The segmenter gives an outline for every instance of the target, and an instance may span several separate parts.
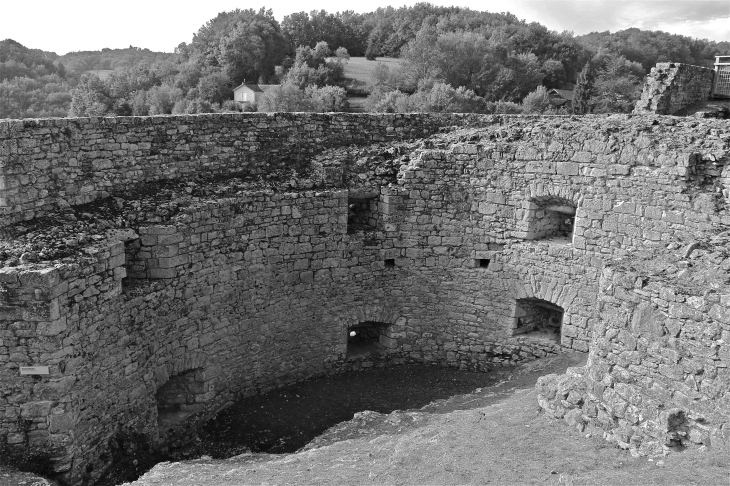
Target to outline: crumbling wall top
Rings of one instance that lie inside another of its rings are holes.
[[[688,64],[668,63],[658,63],[646,77],[641,98],[635,105],[634,114],[650,114],[671,115],[696,102],[708,100],[711,95],[715,70],[708,68]]]

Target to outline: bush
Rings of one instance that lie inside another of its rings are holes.
[[[535,90],[526,95],[522,102],[522,109],[523,113],[536,114],[540,114],[549,110],[551,106],[549,96],[547,90],[544,86],[538,86]]]
[[[388,113],[398,113],[419,111],[412,106],[409,95],[398,90],[388,91],[374,90],[367,102],[368,111]]]
[[[513,102],[503,101],[498,101],[496,102],[488,102],[488,113],[497,114],[522,114],[522,105]]]
[[[212,113],[216,112],[215,105],[212,105],[205,100],[195,99],[191,100],[189,99],[182,99],[177,101],[172,109],[172,114],[187,114],[208,113]]]
[[[296,85],[290,82],[286,82],[280,86],[274,87],[265,92],[259,107],[261,112],[306,112],[315,111],[311,98],[302,90]]]
[[[222,103],[220,111],[223,112],[240,112],[242,111],[237,102],[233,100],[227,100]]]
[[[422,88],[411,96],[397,89],[391,91],[380,85],[374,87],[368,100],[367,104],[370,111],[395,113],[412,112],[468,113],[493,113],[490,104],[470,90],[461,87],[456,89],[443,82],[435,82],[422,85]]]
[[[374,48],[370,45],[368,45],[368,46],[365,53],[366,60],[368,60],[372,61],[376,60],[377,53]]]
[[[347,95],[344,88],[335,86],[326,86],[319,88],[311,86],[305,90],[305,94],[312,99],[314,110],[321,112],[343,112],[348,111]]]

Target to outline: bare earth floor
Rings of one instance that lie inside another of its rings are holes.
[[[252,484],[340,485],[361,484],[548,484],[575,485],[582,484],[729,485],[730,471],[727,451],[711,450],[694,450],[659,458],[636,458],[604,441],[599,430],[578,431],[557,420],[548,418],[537,411],[534,384],[538,376],[581,364],[586,355],[567,354],[531,363],[513,371],[510,379],[472,393],[438,401],[419,410],[398,411],[385,415],[374,412],[357,413],[353,420],[337,425],[313,441],[301,452],[290,454],[249,453],[225,460],[203,459],[174,463],[162,463],[132,484],[136,486],[169,485],[214,486]]]

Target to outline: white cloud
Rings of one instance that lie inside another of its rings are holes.
[[[182,3],[177,0],[129,0],[112,4],[91,0],[65,0],[38,4],[5,1],[0,16],[0,37],[13,39],[29,47],[62,53],[78,50],[98,50],[104,47],[121,48],[131,45],[169,52],[181,42],[190,42],[194,33],[206,22],[221,12],[241,8],[260,8],[261,4],[231,0],[208,0],[204,2]],[[730,0],[449,0],[432,0],[433,4],[456,5],[494,12],[511,12],[521,19],[540,22],[552,30],[569,30],[579,35],[593,31],[615,31],[633,27],[656,30],[719,41],[730,40]],[[324,9],[329,12],[348,9],[364,12],[389,5],[411,5],[423,0],[373,0],[364,3],[346,4],[336,0],[319,0],[305,4],[292,0],[262,0],[279,20],[292,12]]]
[[[708,39],[718,41],[730,41],[730,18],[721,18],[707,21],[695,21],[689,20],[685,21],[665,22],[661,22],[652,27],[652,30],[660,30],[676,34],[702,39]]]
[[[717,41],[730,40],[730,2],[726,0],[551,0],[512,0],[508,2],[498,2],[500,6],[504,6],[521,18],[542,23],[551,29],[559,31],[568,30],[580,35],[595,31],[609,31],[613,32],[633,27],[649,30],[660,30],[692,37],[707,38]],[[496,2],[489,2],[485,8],[488,8]]]

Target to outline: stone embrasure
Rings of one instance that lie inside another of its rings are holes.
[[[597,422],[623,443],[648,453],[662,446],[728,443],[728,357],[730,289],[721,274],[728,271],[727,255],[714,249],[727,241],[730,135],[727,122],[639,116],[525,117],[462,115],[330,115],[289,114],[52,120],[0,122],[0,194],[5,205],[0,280],[0,448],[46,448],[62,480],[72,483],[93,482],[110,462],[110,441],[142,436],[154,444],[174,426],[205,420],[238,398],[318,375],[391,363],[422,362],[482,371],[570,349],[591,353],[587,367],[541,382],[541,406],[576,423]],[[348,353],[348,330],[364,325],[377,327],[377,353]],[[49,366],[50,375],[19,375],[24,366]],[[519,328],[525,315],[534,329],[549,329],[551,339]],[[353,225],[352,212],[368,222]]]

